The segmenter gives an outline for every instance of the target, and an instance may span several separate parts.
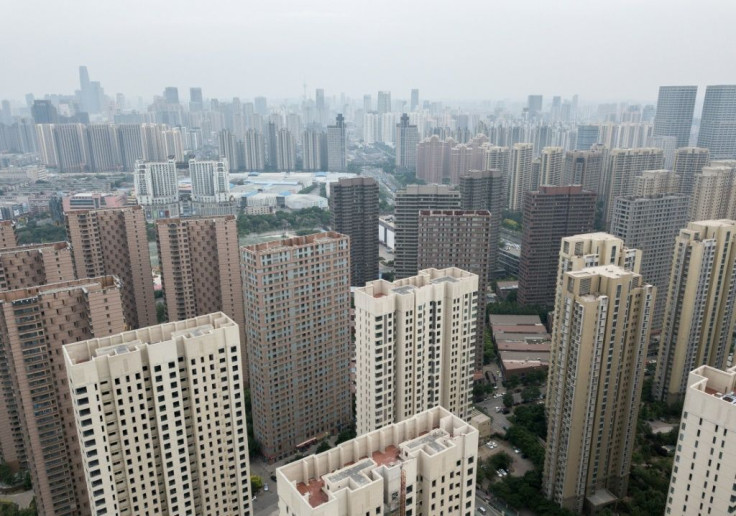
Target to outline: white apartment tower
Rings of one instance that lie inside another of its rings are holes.
[[[196,202],[209,203],[218,203],[227,202],[230,196],[229,181],[229,165],[226,157],[216,161],[202,161],[193,159],[189,161],[189,169],[192,185],[192,200]]]
[[[165,162],[153,162],[137,160],[135,165],[134,178],[134,186],[138,203],[144,207],[147,220],[162,218],[177,217],[179,213],[178,180],[175,160],[171,159]]]
[[[405,420],[422,411],[441,405],[461,418],[467,418],[470,406],[473,381],[478,288],[478,276],[456,268],[426,269],[413,276],[390,283],[384,280],[373,281],[355,291],[356,379],[356,405],[357,431],[359,435]]]
[[[736,477],[736,462],[733,451],[733,436],[736,432],[736,367],[725,371],[707,366],[702,366],[689,373],[677,446],[670,483],[665,514],[670,515],[700,514],[723,515],[736,513],[736,502],[733,484]]]
[[[408,419],[357,437],[321,454],[309,456],[281,467],[277,471],[280,516],[344,516],[389,515],[424,516],[436,515],[471,516],[475,514],[475,484],[477,471],[478,431],[442,407],[436,407],[417,414]]]
[[[541,157],[541,167],[538,185],[554,185],[559,186],[563,185],[562,179],[563,177],[563,166],[565,155],[563,147],[546,147],[542,150]]]
[[[134,516],[143,514],[248,516],[252,515],[242,362],[238,325],[221,312],[66,345],[64,355],[92,512],[96,516],[107,515]]]
[[[518,143],[513,145],[511,156],[511,177],[509,189],[509,209],[513,211],[521,211],[525,192],[531,190],[532,182],[532,166],[533,144],[529,143]]]

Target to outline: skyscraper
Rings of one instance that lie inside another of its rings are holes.
[[[563,184],[573,184],[582,185],[584,189],[595,192],[600,199],[603,193],[603,173],[605,162],[605,154],[603,150],[599,149],[585,150],[567,151],[565,155],[563,174]]]
[[[153,325],[157,321],[154,303],[152,274],[143,209],[138,206],[133,207],[92,210],[75,210],[66,213],[67,234],[72,246],[72,253],[77,277],[96,277],[106,275],[116,275],[122,282],[121,292],[125,320],[130,329]]]
[[[411,112],[415,112],[419,106],[419,90],[417,89],[412,89],[411,91],[410,110]]]
[[[626,149],[616,148],[609,153],[605,169],[604,185],[605,197],[601,200],[605,201],[605,221],[610,224],[615,198],[622,196],[630,196],[633,192],[634,178],[640,175],[645,170],[657,170],[663,168],[664,155],[662,149],[652,148],[640,148]]]
[[[87,126],[86,133],[88,140],[90,159],[90,169],[98,172],[119,171],[122,169],[123,165],[120,143],[117,131],[114,125],[108,124],[92,124]]]
[[[191,112],[195,112],[202,111],[203,107],[203,95],[201,87],[190,87],[190,101],[189,108]]]
[[[377,110],[378,114],[388,113],[392,112],[391,99],[391,91],[379,91],[377,97]]]
[[[532,184],[532,164],[533,144],[529,143],[518,143],[513,145],[511,157],[511,174],[508,193],[509,197],[508,206],[511,211],[521,211],[525,192],[530,191]]]
[[[725,371],[707,366],[702,366],[689,373],[674,461],[674,467],[670,481],[665,514],[733,514],[733,480],[736,475],[736,462],[729,459],[732,436],[736,431],[734,393],[736,389],[736,367]]]
[[[323,156],[323,151],[327,146],[325,142],[326,136],[323,132],[313,129],[307,129],[302,134],[302,170],[309,171],[321,171],[325,169],[326,156]]]
[[[420,270],[433,268],[440,269],[456,267],[474,274],[478,276],[478,313],[485,314],[487,290],[491,274],[489,259],[493,245],[491,238],[492,232],[492,218],[490,212],[486,210],[471,211],[455,210],[423,210],[419,212],[418,227],[418,266]],[[475,370],[482,371],[483,361],[485,318],[481,315],[477,319],[473,356]]]
[[[529,95],[527,104],[528,114],[529,119],[536,118],[541,114],[543,102],[543,95]]]
[[[135,192],[138,202],[145,210],[145,219],[150,220],[175,217],[179,215],[179,203],[178,180],[176,165],[174,159],[170,159],[166,162],[153,162],[137,160],[135,164],[134,179]]]
[[[342,114],[338,114],[336,118],[336,124],[327,127],[327,170],[331,172],[342,172],[347,170],[346,128],[344,118]]]
[[[420,210],[443,209],[460,209],[460,192],[451,189],[445,185],[408,185],[405,189],[397,192],[395,199],[395,269],[397,278],[403,278],[416,275],[419,270],[417,266],[418,238],[418,214]]]
[[[706,90],[698,138],[698,147],[707,148],[714,159],[736,159],[736,85],[708,85]]]
[[[667,298],[663,329],[654,384],[655,397],[670,403],[681,401],[686,393],[689,372],[703,364],[723,369],[729,354],[736,317],[734,308],[736,301],[736,246],[734,240],[736,233],[736,221],[726,219],[691,222],[676,238]]]
[[[409,117],[405,112],[401,116],[399,124],[396,125],[396,166],[397,170],[412,171],[416,171],[417,151],[417,145],[419,142],[419,133],[416,125],[410,125],[409,121]]]
[[[520,304],[550,306],[554,304],[558,251],[559,253],[561,238],[592,231],[595,214],[595,193],[585,190],[579,185],[565,187],[543,186],[537,191],[526,193],[524,203],[518,297]]]
[[[689,220],[715,220],[725,218],[736,218],[736,167],[727,164],[719,165],[714,162],[714,166],[703,167],[702,172],[696,175],[690,203]]]
[[[539,185],[551,185],[562,186],[563,170],[563,165],[565,153],[563,147],[546,147],[542,149],[541,158],[541,173],[539,179]]]
[[[0,383],[3,387],[3,418],[9,425],[14,448],[7,450],[8,440],[2,439],[4,461],[27,463],[31,476],[37,506],[40,514],[91,514],[79,445],[74,424],[74,415],[62,354],[62,345],[93,337],[113,334],[124,330],[124,324],[118,280],[110,276],[56,283],[0,293],[0,338],[3,354]]]
[[[34,244],[17,247],[10,247],[0,248],[0,291],[15,290],[75,279],[74,268],[70,245],[66,242],[54,242],[56,243]]]
[[[166,87],[164,91],[164,99],[166,103],[171,104],[179,104],[178,87]]]
[[[325,104],[324,89],[318,88],[315,92],[315,100],[317,116],[317,121],[320,126],[324,128],[327,118],[327,114]]]
[[[442,407],[435,407],[403,421],[355,438],[319,455],[312,455],[276,469],[280,513],[298,516],[339,515],[346,516],[363,516],[367,514],[395,514],[425,516],[436,514],[470,516],[474,515],[478,438],[478,431]]]
[[[330,184],[329,204],[331,219],[331,228],[335,231],[350,237],[351,286],[362,286],[368,282],[378,278],[379,247],[378,242],[379,186],[375,179],[368,177],[356,177],[352,178],[340,178],[337,183]]]
[[[230,197],[229,178],[229,165],[226,159],[207,161],[192,159],[189,162],[189,171],[192,184],[192,199],[194,202],[209,203],[221,203],[229,201]]]
[[[104,514],[103,508],[118,514],[173,514],[184,515],[214,514],[252,516],[247,435],[243,395],[242,358],[237,325],[221,312],[93,339],[64,346],[63,355],[74,409],[73,414],[86,477],[84,483],[96,514]]]
[[[710,165],[709,149],[694,147],[684,147],[676,150],[673,167],[673,171],[681,177],[681,193],[688,195],[692,194],[696,176],[702,172],[703,167]]]
[[[87,129],[84,124],[76,123],[71,123],[67,124],[55,124],[52,129],[58,160],[58,167],[61,172],[82,172],[90,169],[91,162],[89,144],[87,137]]]
[[[472,170],[461,175],[459,187],[461,195],[461,210],[488,210],[490,214],[490,244],[488,260],[488,270],[489,274],[488,281],[490,281],[498,268],[498,246],[500,238],[500,228],[506,204],[505,192],[506,188],[504,172],[497,170]]]
[[[259,393],[252,398],[255,437],[262,446],[264,456],[269,460],[274,461],[291,454],[299,447],[307,446],[349,425],[352,419],[349,379],[350,341],[350,261],[349,238],[334,231],[241,247],[241,258],[245,305],[247,342],[252,392]]]
[[[661,86],[659,90],[653,132],[653,136],[674,136],[676,140],[676,147],[679,148],[688,146],[691,132],[694,107],[697,91],[697,86]]]
[[[264,138],[262,133],[253,129],[248,129],[245,131],[244,144],[244,169],[250,171],[260,171],[265,169],[265,145]]]
[[[560,297],[556,306],[552,347],[556,350],[554,363],[550,363],[547,397],[547,442],[542,486],[546,496],[569,510],[581,512],[586,504],[594,510],[613,497],[622,497],[626,494],[644,373],[647,344],[649,337],[649,315],[655,299],[655,288],[644,283],[641,275],[614,265],[605,265],[563,273]]]
[[[356,407],[357,431],[360,435],[409,418],[423,411],[440,405],[463,419],[467,419],[472,394],[478,279],[476,275],[456,268],[423,270],[416,276],[391,283],[383,280],[373,281],[355,291],[356,363]]]
[[[611,233],[621,238],[628,247],[640,249],[643,254],[640,272],[647,282],[654,285],[661,294],[660,301],[655,304],[650,326],[654,330],[661,330],[665,307],[665,295],[670,277],[675,239],[688,220],[687,210],[688,206],[688,197],[680,194],[663,193],[642,197],[620,197],[616,199],[611,224]]]
[[[50,100],[34,100],[31,109],[32,118],[36,124],[53,124],[58,122],[58,112]]]
[[[126,172],[132,172],[135,168],[135,164],[137,160],[143,160],[144,156],[143,149],[143,142],[142,129],[139,124],[121,124],[116,127],[118,133],[119,143],[123,168]]]
[[[292,171],[296,169],[296,146],[295,139],[291,132],[287,129],[283,128],[278,130],[276,133],[275,146],[275,164],[276,170],[283,171]]]
[[[598,143],[599,133],[599,125],[577,125],[577,134],[575,146],[575,150],[584,151],[590,150],[592,146]]]
[[[433,135],[417,144],[416,166],[416,177],[430,184],[434,183],[441,184],[447,179],[449,179],[449,159],[451,151],[451,143],[440,139],[438,135]]]

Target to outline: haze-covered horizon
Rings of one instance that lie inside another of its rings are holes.
[[[301,99],[306,84],[309,99],[322,87],[327,98],[343,93],[354,99],[388,89],[396,99],[409,98],[411,88],[419,88],[421,99],[524,102],[528,94],[543,94],[547,103],[554,94],[569,98],[578,93],[582,102],[628,101],[654,103],[659,85],[698,84],[701,97],[707,84],[736,83],[736,35],[731,26],[736,16],[736,3],[712,0],[697,2],[655,0],[643,3],[627,0],[612,3],[571,0],[563,2],[481,2],[451,3],[377,0],[370,2],[314,0],[307,6],[294,1],[276,0],[262,6],[250,1],[216,0],[212,2],[131,0],[118,4],[76,0],[72,5],[46,0],[32,0],[15,4],[5,17],[0,42],[5,51],[0,97],[20,101],[29,92],[40,98],[47,94],[73,94],[79,87],[78,66],[87,65],[91,80],[100,81],[108,96],[123,92],[128,98],[160,96],[166,86],[178,86],[181,101],[187,100],[189,87],[201,87],[206,98],[239,98]]]

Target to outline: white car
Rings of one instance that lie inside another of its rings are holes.
[[[267,491],[265,492],[269,491],[269,488],[268,484],[264,484],[264,491]]]

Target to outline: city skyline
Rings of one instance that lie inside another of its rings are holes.
[[[559,95],[601,100],[616,98],[654,101],[660,84],[698,84],[701,100],[705,84],[730,84],[733,80],[721,65],[736,58],[736,48],[728,23],[736,13],[735,5],[710,0],[702,9],[710,12],[708,28],[693,32],[690,3],[659,2],[636,4],[637,16],[632,17],[630,9],[593,8],[568,1],[566,8],[542,2],[496,5],[477,3],[472,17],[450,5],[423,10],[418,2],[372,4],[315,2],[307,10],[291,2],[273,2],[263,6],[239,6],[221,0],[202,11],[193,2],[145,4],[137,0],[104,11],[94,4],[76,10],[43,1],[18,5],[7,17],[0,44],[16,50],[5,63],[4,75],[16,78],[2,89],[2,97],[20,100],[26,94],[72,92],[79,86],[75,68],[83,63],[111,94],[148,95],[174,84],[180,88],[201,87],[205,95],[215,98],[252,97],[265,94],[273,98],[301,97],[302,85],[324,89],[327,97],[344,92],[358,101],[364,93],[390,89],[395,97],[410,99],[412,89],[418,88],[420,105],[423,98],[502,99],[512,95],[524,100],[527,94]],[[467,72],[470,62],[453,44],[423,48],[418,44],[439,33],[449,41],[464,42],[463,48],[484,48],[493,43],[514,40],[514,52],[495,54],[496,63],[486,71],[474,67],[474,81],[456,81],[456,77]],[[26,20],[34,20],[34,34],[52,33],[60,22],[65,23],[65,46],[48,45],[48,38],[30,38]],[[248,63],[241,74],[220,82],[221,70],[233,62]],[[207,31],[211,38],[181,41],[182,29]],[[143,34],[150,30],[156,32],[157,52],[150,53],[150,38],[129,38],[130,33]],[[616,41],[616,52],[605,52],[606,59],[600,59],[604,44],[580,44],[589,40],[595,42]],[[678,27],[688,28],[689,38],[666,37]],[[544,91],[537,91],[536,76],[548,77]],[[508,70],[507,81],[497,81],[496,69]],[[572,48],[576,48],[576,60],[560,60]],[[555,30],[561,24],[577,26],[576,32]],[[620,81],[622,72],[636,76],[638,81]],[[534,37],[523,36],[530,26],[537,26]],[[659,66],[651,66],[651,55],[659,56]],[[489,41],[488,21],[494,19],[492,36]],[[628,27],[627,38],[620,38],[621,26]],[[587,73],[578,73],[581,61],[586,63]],[[289,37],[275,37],[274,26]],[[135,69],[118,65],[135,62]],[[110,60],[109,48],[115,48],[114,58]],[[161,67],[162,58],[172,65]],[[144,11],[148,14],[142,18],[135,14]],[[412,55],[399,51],[411,48]],[[598,14],[600,23],[592,23]]]

